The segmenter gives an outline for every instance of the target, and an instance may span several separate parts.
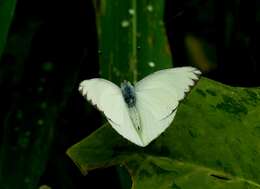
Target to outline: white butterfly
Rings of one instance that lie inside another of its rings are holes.
[[[121,88],[108,80],[97,78],[85,80],[80,83],[79,90],[81,94],[101,111],[102,111],[113,128],[122,136],[135,144],[143,147],[148,145],[153,140],[159,136],[170,124],[174,118],[176,113],[179,101],[183,99],[185,95],[195,83],[201,73],[198,69],[191,67],[179,67],[181,68],[176,68],[161,70],[149,75],[140,81],[133,85],[125,81],[121,84]]]

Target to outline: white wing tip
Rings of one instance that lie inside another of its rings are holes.
[[[203,73],[201,71],[196,68],[195,69],[193,72],[198,75],[201,75]]]
[[[192,81],[193,79],[193,84],[192,85],[196,84],[195,80],[196,82],[200,77],[200,76],[202,73],[200,70],[194,67],[190,67],[191,69],[192,74],[193,72],[193,76],[191,76]]]
[[[202,73],[198,68],[194,67],[189,67],[193,73],[197,75],[201,75]]]
[[[83,86],[85,85],[87,80],[83,80],[85,81],[80,82],[79,87],[78,89],[80,93],[84,96],[87,94],[87,91],[85,87]]]

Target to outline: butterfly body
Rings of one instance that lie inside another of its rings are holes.
[[[128,106],[130,108],[134,106],[135,106],[136,101],[136,97],[134,88],[131,84],[130,82],[126,81],[125,81],[121,83],[121,88],[122,94],[126,103]]]
[[[97,78],[82,81],[80,84],[79,89],[83,96],[99,109],[99,110],[103,112],[111,126],[122,136],[135,144],[143,147],[146,146],[168,128],[173,120],[176,114],[179,101],[183,99],[186,94],[199,78],[198,76],[202,73],[194,67],[182,67],[180,68],[176,68],[161,70],[149,75],[143,79],[137,82],[134,86],[126,81],[122,82],[120,88],[113,83],[105,79]]]

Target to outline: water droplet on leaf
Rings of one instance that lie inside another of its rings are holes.
[[[152,5],[148,4],[150,5],[146,5],[148,6],[146,7],[148,11],[149,12],[153,12],[153,10],[154,10]]]
[[[155,67],[155,63],[151,61],[147,63],[149,64],[148,65],[151,67]]]
[[[128,20],[124,20],[121,22],[121,26],[124,28],[129,27],[130,24]]]
[[[129,9],[128,11],[130,15],[134,15],[135,14],[135,10],[133,9]]]

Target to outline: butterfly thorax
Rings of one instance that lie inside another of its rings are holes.
[[[134,105],[135,107],[136,101],[136,97],[135,93],[134,88],[131,84],[130,82],[126,81],[125,81],[121,83],[121,90],[125,101],[129,108],[133,107]]]

